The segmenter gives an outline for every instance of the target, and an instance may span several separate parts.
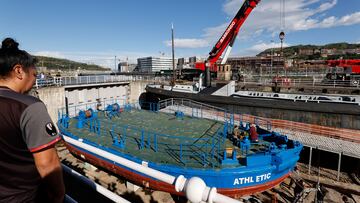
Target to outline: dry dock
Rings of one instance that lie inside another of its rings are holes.
[[[186,202],[188,201],[182,197],[173,196],[168,193],[159,191],[155,191],[145,188],[140,188],[134,192],[134,187],[125,180],[110,173],[100,170],[93,166],[77,159],[71,155],[65,147],[60,144],[57,148],[61,159],[62,163],[70,167],[111,191],[132,202],[139,202],[152,203],[157,202],[161,203]],[[325,197],[325,202],[341,203],[346,198],[350,202],[360,202],[360,185],[357,185],[346,172],[340,172],[340,181],[336,181],[337,177],[337,171],[335,170],[320,167],[320,178],[318,178],[319,167],[312,167],[310,171],[310,176],[308,173],[308,166],[304,163],[299,163],[298,166],[300,173],[308,188],[314,187],[319,179],[321,183],[325,186],[328,191]],[[294,186],[290,187],[289,184],[292,178],[287,178],[283,183],[269,190],[240,199],[245,202],[249,200],[250,202],[256,199],[262,202],[281,202],[288,203],[293,202],[294,196]],[[91,194],[84,187],[81,191],[78,186],[73,182],[65,177],[65,181],[68,194],[72,195],[75,194],[74,199],[81,198],[80,202],[84,201],[95,200],[103,202],[112,202],[99,195]],[[315,192],[312,191],[304,197],[304,202],[312,202],[315,197]],[[317,165],[316,161],[313,165]]]

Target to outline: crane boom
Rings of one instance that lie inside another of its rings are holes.
[[[215,65],[217,61],[221,56],[226,48],[228,48],[223,58],[222,63],[225,63],[233,45],[240,28],[248,16],[260,1],[261,0],[245,0],[242,6],[239,10],[222,35],[210,52],[208,57],[205,63],[197,63],[195,67],[204,71],[204,70],[209,68],[211,72],[216,72],[217,67]]]

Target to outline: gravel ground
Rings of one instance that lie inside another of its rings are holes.
[[[134,203],[140,202],[151,203],[159,202],[160,203],[186,202],[188,201],[182,197],[173,196],[168,193],[139,188],[135,193],[127,189],[126,185],[126,181],[98,169],[73,157],[63,146],[58,147],[59,155],[63,163],[68,166],[85,175],[99,184]],[[274,202],[274,197],[278,202],[289,203],[294,201],[293,187],[288,186],[290,182],[290,178],[287,178],[283,183],[269,190],[240,199],[245,202]],[[348,203],[360,203],[360,196],[352,194],[341,192],[339,190],[326,187],[327,193],[323,202],[336,203],[340,203],[344,202]],[[333,170],[321,168],[321,176],[327,179],[332,180],[336,179],[337,172]],[[351,185],[353,180],[345,173],[341,173],[340,177],[340,181]],[[315,192],[311,192],[305,197],[303,202],[314,202],[315,196]],[[300,173],[307,174],[308,170],[306,164],[299,163],[298,166]],[[311,172],[312,178],[316,181],[318,169],[314,167]],[[76,193],[79,193],[76,186],[71,185],[76,191]],[[313,187],[314,183],[308,183],[308,187]],[[86,192],[82,195],[89,197],[89,193]],[[93,196],[91,200],[97,202],[94,198]],[[344,201],[344,195],[348,200]],[[105,202],[102,198],[100,202]],[[360,187],[354,185],[355,188]],[[85,200],[80,200],[81,202]]]

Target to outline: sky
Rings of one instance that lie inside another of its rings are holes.
[[[0,36],[1,40],[7,37],[15,38],[20,44],[20,48],[26,50],[32,54],[64,58],[81,62],[97,64],[111,68],[115,67],[115,56],[118,61],[136,63],[137,57],[160,56],[171,57],[171,24],[174,24],[175,46],[175,58],[197,56],[206,58],[209,52],[220,37],[242,4],[243,0],[104,0],[35,0],[31,1],[17,0],[0,0]],[[303,44],[323,45],[329,43],[345,42],[352,43],[360,43],[360,0],[262,0],[249,16],[240,30],[230,56],[253,56],[267,48],[280,47],[280,41],[277,35],[283,30],[286,34],[283,46]],[[281,18],[281,1],[285,1],[284,5],[283,22]]]

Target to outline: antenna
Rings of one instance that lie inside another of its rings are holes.
[[[175,63],[174,48],[174,29],[173,22],[171,26],[172,36],[172,55],[173,71],[173,75],[172,84],[174,87],[175,83],[176,77],[175,67]]]

